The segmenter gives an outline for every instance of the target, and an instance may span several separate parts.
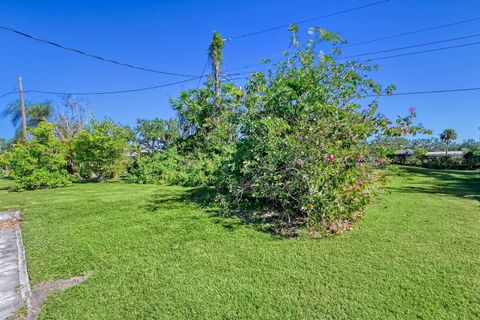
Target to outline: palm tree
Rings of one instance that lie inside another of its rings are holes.
[[[54,109],[50,101],[46,101],[42,103],[31,103],[27,102],[25,106],[26,115],[27,119],[27,126],[32,127],[36,127],[40,122],[48,120],[52,117],[54,113]],[[7,106],[7,109],[2,112],[2,117],[9,117],[12,123],[16,128],[16,137],[18,138],[22,130],[21,125],[22,114],[21,111],[20,103],[21,102],[17,101]]]
[[[446,146],[446,150],[445,155],[446,157],[448,154],[449,146],[452,141],[457,139],[457,134],[455,130],[453,129],[445,129],[440,135],[440,139],[445,142]]]

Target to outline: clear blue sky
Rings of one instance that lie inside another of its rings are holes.
[[[269,1],[97,1],[85,0],[79,1],[1,0],[0,5],[0,23],[62,44],[126,62],[174,72],[200,74],[204,65],[211,34],[215,30],[228,37],[313,17],[369,3],[374,0],[352,0],[334,1],[300,0],[292,2]],[[0,30],[0,94],[16,89],[16,77],[23,76],[25,90],[30,89],[57,91],[97,91],[118,90],[174,82],[183,78],[148,73],[108,64],[38,43]],[[304,33],[311,26],[321,26],[340,33],[352,43],[397,33],[473,18],[480,15],[480,0],[453,1],[449,0],[427,1],[405,0],[392,0],[385,4],[301,25]],[[396,83],[399,91],[414,91],[472,87],[480,87],[480,45],[379,61],[381,69],[375,76],[383,84]],[[393,118],[396,114],[406,112],[411,104],[416,107],[419,121],[433,130],[436,137],[445,127],[458,130],[460,140],[479,137],[480,117],[480,91],[473,92],[381,98],[381,111]],[[152,91],[131,94],[87,97],[91,109],[98,118],[109,117],[121,123],[134,124],[137,118],[170,117],[175,116],[167,100],[177,95],[180,90],[196,86],[194,82]],[[282,50],[288,46],[289,33],[285,29],[227,43],[225,51],[225,69],[256,63],[261,58],[279,58]],[[345,54],[355,54],[480,33],[480,20],[452,27],[350,48]],[[0,119],[0,137],[11,138],[14,129],[6,119]],[[39,94],[29,94],[26,98],[32,102],[56,97]],[[433,48],[469,42],[480,41],[480,37],[466,40],[427,47]],[[15,96],[0,98],[0,108],[4,108]]]

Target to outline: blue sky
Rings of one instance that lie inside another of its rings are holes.
[[[37,36],[100,55],[129,63],[180,73],[201,74],[212,32],[216,30],[226,37],[230,37],[366,4],[374,0],[351,0],[335,1],[301,0],[293,2],[269,1],[89,1],[33,1],[1,0],[0,5],[0,23]],[[0,30],[0,94],[16,89],[16,77],[23,76],[25,90],[31,89],[53,91],[102,91],[127,89],[179,81],[184,78],[149,73],[109,64],[41,44]],[[436,1],[392,0],[384,4],[300,25],[305,34],[310,26],[320,26],[340,33],[352,43],[480,16],[480,1],[460,1],[440,0]],[[382,69],[373,76],[383,84],[396,84],[399,92],[475,87],[480,87],[480,45],[379,61]],[[436,137],[445,127],[458,130],[460,140],[479,137],[480,117],[480,91],[472,92],[390,97],[381,99],[381,111],[390,117],[406,112],[411,105],[416,107],[419,121],[434,131]],[[175,116],[167,100],[178,95],[180,90],[197,86],[195,82],[150,91],[130,94],[86,97],[92,112],[99,118],[108,117],[125,124],[134,124],[137,118],[170,117]],[[254,64],[261,58],[278,59],[289,43],[289,35],[286,29],[228,42],[225,49],[225,69]],[[473,22],[428,32],[348,48],[345,53],[350,55],[470,35],[480,33],[480,19]],[[0,119],[0,137],[13,137],[13,128],[7,119]],[[30,101],[55,100],[55,96],[31,93],[25,98]],[[414,51],[476,41],[480,38],[465,40],[405,51]],[[0,109],[15,100],[15,96],[0,98]]]

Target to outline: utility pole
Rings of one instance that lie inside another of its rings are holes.
[[[220,115],[222,111],[221,100],[221,75],[223,59],[223,55],[224,41],[222,37],[218,32],[214,32],[211,45],[210,46],[209,54],[212,65],[212,70],[214,82],[215,103],[216,111],[217,115]]]
[[[27,141],[28,137],[26,122],[26,117],[25,104],[23,92],[22,79],[20,76],[18,79],[18,83],[20,98],[20,105],[21,109],[22,121],[23,137],[25,142]]]

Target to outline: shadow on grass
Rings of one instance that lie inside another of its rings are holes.
[[[215,206],[215,188],[191,188],[186,190],[182,189],[167,193],[163,192],[155,193],[149,200],[145,208],[151,212],[157,212],[163,210],[185,210],[192,206],[198,207],[207,212],[207,216],[213,223],[221,225],[228,231],[233,232],[244,225],[269,234],[276,238],[285,238],[296,237],[303,226],[300,222],[298,225],[288,224],[278,216],[267,209],[254,208],[243,212],[230,211],[225,214]],[[399,176],[410,178],[399,187],[388,187],[389,189],[406,193],[441,194],[453,195],[464,198],[472,198],[480,201],[480,176],[477,172],[469,171],[436,170],[412,167],[401,167],[397,174]],[[194,220],[204,219],[197,215],[187,215]]]
[[[420,193],[429,194],[450,195],[463,198],[480,200],[480,176],[479,171],[438,170],[420,168],[416,167],[400,167],[399,171],[396,175],[403,177],[408,177],[410,176],[414,178],[408,185],[397,188],[391,188],[389,189],[407,193]]]
[[[0,190],[8,190],[14,183],[14,179],[10,177],[6,177],[0,177]]]
[[[275,237],[283,237],[287,236],[278,232],[278,228],[275,228],[269,219],[256,217],[250,214],[242,214],[233,210],[227,213],[224,212],[218,208],[215,203],[216,192],[214,188],[202,187],[178,191],[174,193],[155,193],[145,207],[147,211],[154,212],[161,210],[184,210],[193,205],[202,209],[207,213],[207,218],[215,224],[221,225],[224,229],[230,232],[238,230],[239,228],[247,226],[259,231],[268,233]],[[197,220],[203,219],[197,215],[193,215],[190,219]],[[244,211],[249,213],[251,211]]]

